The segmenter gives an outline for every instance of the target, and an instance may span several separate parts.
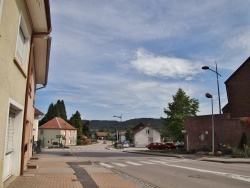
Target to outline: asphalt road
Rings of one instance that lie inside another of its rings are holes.
[[[105,150],[106,145],[101,143],[99,144],[84,146],[71,147],[71,152],[76,156],[85,160],[89,160],[98,165],[113,170],[131,181],[138,181],[142,184],[144,183],[146,187],[159,187],[163,188],[174,187],[185,187],[189,188],[200,187],[204,188],[209,187],[225,187],[229,188],[238,187],[250,187],[250,164],[227,164],[187,159],[161,156],[155,156],[142,154],[128,153],[122,152],[122,150]]]

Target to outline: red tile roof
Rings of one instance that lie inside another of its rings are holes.
[[[96,132],[96,135],[100,137],[102,136],[105,137],[107,136],[107,132]]]
[[[55,117],[55,118],[40,126],[39,129],[55,129],[70,130],[77,130],[76,128],[71,125],[61,118],[59,117]]]
[[[36,116],[43,115],[45,114],[36,108],[35,109],[35,114]]]

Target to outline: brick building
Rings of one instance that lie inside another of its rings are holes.
[[[219,149],[219,145],[222,137],[224,142],[223,143],[232,147],[236,147],[239,143],[243,132],[246,132],[250,139],[250,125],[242,123],[242,117],[250,117],[250,65],[250,56],[225,82],[227,92],[228,102],[222,110],[223,111],[222,118],[222,136],[220,133],[220,115],[214,115],[214,139],[215,151]],[[203,116],[190,117],[186,118],[184,123],[185,135],[185,146],[187,150],[191,149],[212,148],[212,119],[211,115],[207,115]]]
[[[227,105],[223,108],[223,113],[230,113],[230,117],[232,118],[245,117],[250,117],[250,65],[250,56],[225,82],[226,86],[228,101],[229,101]]]

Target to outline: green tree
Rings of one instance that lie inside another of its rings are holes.
[[[179,141],[183,140],[184,136],[181,131],[184,127],[184,119],[187,117],[192,116],[196,116],[196,114],[199,110],[199,103],[197,99],[190,99],[186,94],[180,87],[177,92],[173,97],[173,101],[172,103],[168,103],[168,108],[164,108],[164,112],[167,116],[166,118],[162,118],[163,120],[163,131],[169,139],[170,139],[174,141],[180,140]]]
[[[54,103],[51,103],[48,108],[48,110],[44,117],[40,120],[39,125],[42,125],[46,123],[55,117],[56,117],[55,114],[56,116],[55,112],[55,108],[53,104]]]
[[[90,121],[86,120],[88,121],[85,121],[84,125],[83,123],[83,134],[89,138],[91,137],[90,125]]]
[[[61,100],[62,101],[58,100],[55,106],[56,106],[57,117],[60,117],[66,121],[67,121],[67,117],[66,110],[64,103],[64,102],[65,101]]]
[[[82,121],[81,119],[81,115],[77,110],[76,113],[72,115],[72,117],[70,119],[70,124],[76,128],[77,128],[77,139],[80,140],[82,139],[83,129]]]
[[[247,144],[247,139],[248,141],[247,136],[247,135],[244,131],[242,134],[242,136],[240,142],[238,146],[239,149],[244,150]]]
[[[40,120],[39,125],[39,126],[44,124],[51,120],[52,119],[56,117],[60,117],[66,121],[67,121],[67,117],[66,110],[64,103],[63,99],[62,101],[58,100],[56,104],[51,103],[49,106],[48,110],[44,117]]]
[[[131,144],[133,142],[133,138],[132,131],[131,129],[127,129],[125,133],[126,140],[129,140]]]

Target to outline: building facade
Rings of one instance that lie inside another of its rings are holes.
[[[42,0],[38,1],[28,0],[0,0],[0,85],[1,89],[0,96],[0,103],[1,107],[0,112],[0,164],[0,187],[4,187],[4,182],[22,174],[26,168],[26,165],[32,154],[33,127],[35,99],[37,84],[41,84],[45,86],[47,82],[50,48],[51,39],[49,35],[51,31],[49,0]]]
[[[228,102],[228,103],[223,109],[223,113],[229,113],[231,118],[248,117],[250,117],[250,65],[250,57],[229,77],[225,82],[227,92]]]
[[[41,140],[41,145],[44,147],[57,147],[68,146],[72,146],[77,144],[77,129],[71,125],[61,118],[60,117],[56,117],[54,118],[43,125],[42,124],[39,128],[38,135],[38,140]]]
[[[153,128],[149,125],[145,125],[141,123],[140,123],[132,129],[132,133],[134,137],[134,143],[135,147],[144,147],[150,143],[153,142],[160,142],[161,140],[161,136],[159,131]]]
[[[228,102],[223,109],[222,120],[220,124],[220,114],[214,114],[214,145],[215,151],[221,150],[219,145],[223,143],[225,145],[231,147],[237,147],[241,139],[243,132],[245,132],[250,138],[250,125],[242,120],[245,118],[249,120],[250,114],[250,61],[250,57],[225,81],[227,92]],[[207,149],[212,150],[212,115],[202,116],[190,117],[186,118],[184,122],[185,146],[187,150],[193,149],[197,150],[202,149]]]

